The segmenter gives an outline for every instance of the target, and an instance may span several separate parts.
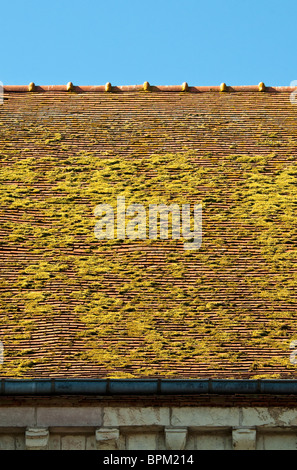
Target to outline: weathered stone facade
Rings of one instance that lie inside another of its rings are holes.
[[[143,406],[124,403],[113,404],[99,401],[97,405],[68,406],[49,403],[23,406],[3,403],[0,409],[0,450],[7,450],[49,450],[122,450],[199,450],[208,449],[212,450],[297,449],[297,407],[273,406],[172,406]]]

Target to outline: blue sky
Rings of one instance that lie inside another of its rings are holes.
[[[25,0],[12,1],[1,4],[1,34],[2,40],[0,78],[4,85],[24,85],[32,81],[39,85],[65,84],[70,81],[78,85],[103,85],[108,81],[115,85],[134,85],[148,81],[154,85],[175,85],[186,81],[191,85],[218,85],[223,82],[232,85],[255,85],[262,81],[267,85],[288,85],[297,78],[296,56],[297,2],[290,0],[280,3],[274,0],[213,0],[209,2],[198,0],[152,0],[148,1],[120,0],[107,1],[95,0],[53,0],[49,1]]]

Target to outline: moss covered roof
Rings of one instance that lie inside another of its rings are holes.
[[[33,92],[6,90],[0,110],[1,200],[1,243],[0,247],[1,281],[0,338],[4,347],[4,361],[0,368],[2,377],[67,377],[278,378],[297,378],[296,366],[290,362],[290,344],[297,336],[296,294],[297,128],[297,107],[291,103],[289,90],[260,92],[254,90],[225,92],[207,90],[203,92],[155,91],[116,92],[43,90]],[[125,196],[127,203],[203,203],[203,238],[200,250],[184,250],[183,240],[97,240],[94,235],[94,207],[102,202],[114,205],[119,195]]]

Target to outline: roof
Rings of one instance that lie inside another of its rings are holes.
[[[296,377],[296,365],[290,361],[290,342],[297,338],[296,301],[296,187],[297,108],[291,100],[292,87],[189,87],[153,87],[146,85],[129,87],[35,86],[4,86],[4,104],[0,106],[1,196],[1,291],[0,338],[5,348],[1,376],[9,378],[100,378],[245,379],[272,378],[291,379]],[[184,250],[183,239],[153,240],[98,240],[94,235],[94,208],[103,201],[113,206],[118,195],[126,196],[126,204],[160,202],[165,204],[202,203],[203,221],[202,246],[197,250]]]

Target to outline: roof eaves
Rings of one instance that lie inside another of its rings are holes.
[[[268,395],[289,394],[297,394],[297,380],[279,380],[275,379],[269,380],[264,379],[252,380],[190,379],[192,380],[152,379],[1,379],[1,386],[0,395],[4,396],[31,395],[37,396],[44,395],[160,395],[180,395],[219,394],[223,395],[238,394],[264,394]]]

